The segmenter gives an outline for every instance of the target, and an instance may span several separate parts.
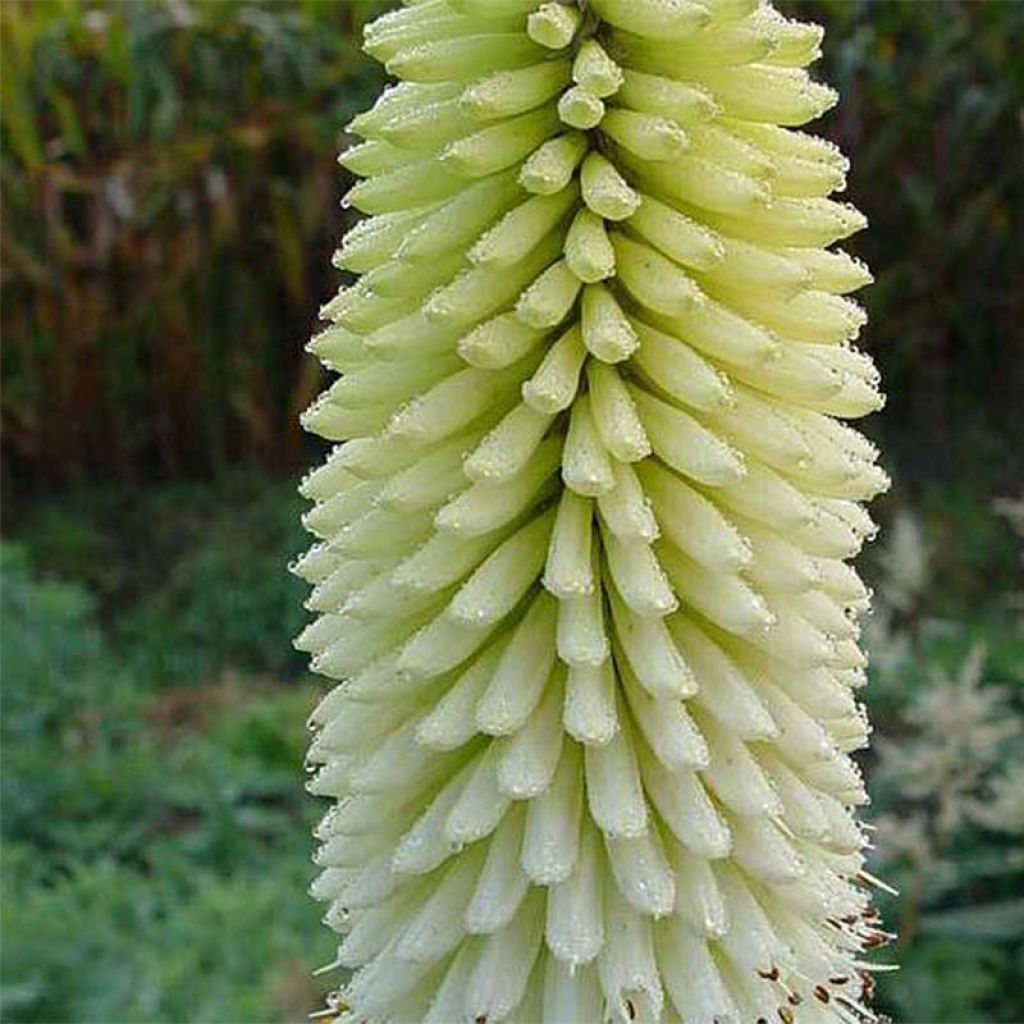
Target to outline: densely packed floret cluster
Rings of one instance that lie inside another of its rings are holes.
[[[400,80],[349,127],[361,140],[340,161],[361,177],[346,200],[368,216],[346,236],[335,262],[361,276],[326,305],[311,351],[340,376],[302,418],[307,429],[341,444],[301,485],[316,543],[294,569],[314,586],[307,605],[318,616],[296,642],[336,684],[312,715],[311,791],[336,801],[319,827],[315,891],[342,940],[335,965],[352,972],[330,1003],[341,1022],[605,1022],[872,1022],[865,951],[882,944],[854,808],[867,800],[852,754],[869,732],[855,693],[865,679],[856,618],[869,596],[847,561],[875,529],[861,504],[887,487],[872,444],[842,421],[880,408],[875,367],[851,345],[866,318],[848,294],[871,280],[865,266],[831,245],[864,226],[858,211],[826,197],[843,186],[847,160],[829,143],[797,129],[833,105],[835,93],[807,76],[823,34],[754,0],[418,0],[368,26],[365,48]]]

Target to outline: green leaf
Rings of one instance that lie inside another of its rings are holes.
[[[921,929],[924,934],[939,936],[953,936],[965,940],[1006,940],[1018,938],[1024,934],[1024,899],[1012,899],[998,902],[931,913],[924,916],[921,923]]]

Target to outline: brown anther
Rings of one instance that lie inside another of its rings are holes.
[[[633,1003],[630,999],[625,999],[625,1005],[626,1011],[630,1021],[636,1020],[636,1010]]]
[[[474,1024],[487,1024],[487,1018],[486,1014],[477,1016],[474,1020]]]
[[[768,971],[758,970],[759,976],[763,979],[771,981],[777,981],[779,977],[779,971],[777,967],[773,966]]]
[[[865,936],[862,940],[862,945],[865,950],[875,949],[883,946],[887,944],[888,940],[886,936],[882,934],[873,934]]]
[[[821,985],[817,985],[814,989],[815,998],[824,1004],[827,1004],[830,1000],[831,996],[827,989]]]
[[[799,992],[793,991],[788,994],[787,998],[789,1003],[794,1006],[798,1006],[802,1003],[803,999],[802,995]]]
[[[792,1011],[786,1006],[778,1007],[778,1014],[783,1023],[784,1024],[794,1024],[795,1019]]]
[[[829,978],[829,984],[836,985],[845,985],[849,980],[849,978],[845,976],[837,976]]]

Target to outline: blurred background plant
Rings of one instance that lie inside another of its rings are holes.
[[[283,571],[303,543],[294,479],[316,453],[296,428],[296,413],[319,388],[317,368],[301,352],[317,307],[338,284],[328,259],[348,217],[337,204],[347,184],[334,161],[346,121],[381,87],[381,71],[357,53],[361,24],[387,3],[338,2],[8,0],[2,6],[2,450],[2,918],[0,1019],[13,1021],[300,1021],[319,996],[308,967],[330,958],[330,943],[301,893],[309,876],[307,827],[317,810],[299,794],[304,720],[316,692],[289,646],[301,620],[303,588]],[[1012,50],[1024,33],[1024,4],[817,0],[782,4],[787,14],[824,23],[830,35],[820,74],[841,88],[843,104],[820,128],[855,156],[849,191],[873,225],[854,245],[879,278],[865,296],[872,319],[864,340],[884,372],[890,405],[866,427],[882,444],[898,484],[874,510],[886,533],[863,561],[878,598],[864,632],[874,660],[868,698],[878,739],[871,761],[878,870],[904,892],[886,908],[902,971],[880,978],[880,1006],[910,1024],[1024,1020],[1024,924],[1022,830],[1024,683],[1024,534],[1024,351],[1022,110],[1024,67]]]
[[[374,3],[163,2],[89,3],[70,0],[14,1],[3,4],[3,244],[5,468],[16,470],[17,489],[100,479],[130,480],[210,474],[240,460],[281,472],[298,463],[300,444],[294,418],[318,389],[315,368],[301,353],[313,302],[330,288],[329,245],[339,228],[335,202],[340,182],[333,160],[341,127],[371,96],[380,78],[357,51],[361,24],[374,12]]]

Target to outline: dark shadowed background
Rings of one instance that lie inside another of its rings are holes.
[[[319,306],[340,283],[329,256],[348,220],[337,201],[348,184],[335,162],[346,121],[380,89],[382,72],[358,52],[361,24],[387,3],[7,0],[2,4],[2,313],[2,1020],[26,1022],[299,1021],[319,998],[308,968],[331,958],[331,943],[306,892],[312,803],[301,792],[304,721],[317,689],[289,644],[303,620],[303,588],[283,566],[304,545],[295,480],[319,449],[297,430],[296,416],[322,386],[319,369],[302,351]],[[875,269],[864,342],[883,370],[890,404],[865,427],[881,443],[896,486],[873,510],[886,531],[862,559],[877,599],[866,633],[874,660],[869,698],[878,740],[870,759],[879,872],[903,890],[888,910],[902,972],[881,979],[881,1006],[909,1024],[1024,1020],[1024,731],[1024,443],[1024,61],[1024,3],[827,0],[784,4],[786,13],[828,26],[821,76],[840,88],[843,103],[818,127],[854,158],[848,194],[869,216],[872,228],[850,246]]]

